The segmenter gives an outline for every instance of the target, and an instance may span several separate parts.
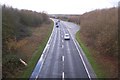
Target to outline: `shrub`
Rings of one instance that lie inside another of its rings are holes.
[[[17,45],[17,42],[24,38],[32,35],[31,27],[32,29],[32,27],[36,27],[43,24],[44,23],[48,23],[49,21],[49,16],[48,18],[47,14],[43,13],[39,13],[34,11],[26,10],[21,10],[15,9],[11,7],[6,7],[4,4],[2,7],[2,50],[3,58],[2,56],[3,61],[2,65],[3,71],[3,75],[4,79],[6,77],[11,77],[15,75],[16,74],[12,74],[16,71],[15,70],[19,69],[20,66],[21,68],[21,66],[19,59],[21,56],[20,52],[18,51],[20,51]],[[25,53],[23,56],[26,57]]]
[[[81,35],[83,35],[86,39],[86,43],[91,45],[94,48],[99,51],[100,54],[105,54],[113,56],[117,56],[117,50],[118,38],[117,40],[118,36],[118,27],[117,23],[118,25],[117,21],[118,23],[117,19],[118,15],[117,14],[117,8],[113,8],[109,9],[97,10],[87,13],[86,13],[82,15],[81,16]]]

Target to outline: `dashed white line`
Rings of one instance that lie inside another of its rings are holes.
[[[61,41],[64,42],[64,40]]]
[[[38,76],[38,74],[35,78],[35,80],[37,80]]]
[[[64,45],[62,45],[62,48],[64,48]]]
[[[64,80],[64,72],[62,72],[62,80]]]
[[[86,65],[84,61],[80,51],[77,46],[78,45],[80,44],[76,43],[77,41],[73,39],[73,36],[71,35],[73,41],[75,45],[75,46],[77,49],[79,53],[79,55],[82,61],[86,71],[89,78],[91,80],[91,77]],[[69,32],[71,34],[69,30],[67,29]],[[75,41],[76,41],[76,42],[75,43]]]
[[[64,63],[64,56],[62,56],[62,60]]]

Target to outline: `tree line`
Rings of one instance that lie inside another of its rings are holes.
[[[76,23],[76,24],[80,25],[81,29],[80,30],[80,34],[84,40],[87,46],[88,45],[92,45],[90,46],[99,52],[97,53],[104,54],[112,56],[117,56],[118,52],[117,43],[118,45],[118,17],[117,19],[118,15],[117,10],[119,10],[115,7],[107,9],[99,9],[89,12],[87,12],[81,15],[77,15],[77,16],[75,15],[71,16],[66,19],[67,21]],[[62,19],[64,19],[63,17]]]
[[[32,34],[31,28],[33,27],[37,27],[45,23],[45,24],[49,24],[50,22],[49,16],[45,13],[43,12],[39,12],[28,10],[21,10],[6,6],[7,5],[3,5],[2,8],[2,63],[3,73],[3,77],[9,77],[7,76],[11,77],[10,76],[12,77],[12,73],[10,73],[16,69],[20,66],[20,62],[17,55],[16,55],[17,53],[16,42],[23,39],[23,38],[31,36]]]

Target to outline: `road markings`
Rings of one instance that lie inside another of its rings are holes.
[[[62,45],[62,48],[64,48],[64,45]]]
[[[79,54],[84,66],[90,80],[91,80],[91,77],[89,73],[85,63],[82,56],[80,51],[77,46],[77,45],[74,40],[73,40],[79,53]]]
[[[46,52],[50,45],[51,44],[46,44],[46,47],[44,49],[43,54]]]
[[[61,41],[64,42],[64,40]]]
[[[35,80],[37,80],[38,76],[38,74],[35,78]]]
[[[64,63],[64,56],[62,56],[62,60]]]
[[[66,28],[70,34],[72,39],[75,45],[75,46],[77,49],[79,53],[79,55],[83,63],[84,66],[90,80],[91,80],[91,77],[89,71],[88,71],[87,67],[84,61],[82,56],[82,58],[81,51],[78,49],[78,46],[80,47],[76,40],[75,41],[71,33],[70,33],[70,31],[68,30],[68,28]],[[78,46],[77,45],[78,45]]]
[[[55,33],[58,33],[56,32],[58,31],[55,32],[55,26],[53,26],[53,29],[48,41],[45,47],[39,60],[38,61],[36,66],[30,77],[31,78],[35,78],[35,80],[37,79],[40,72],[43,66],[43,62],[44,63],[47,56],[47,55],[46,53],[44,59],[43,60],[43,56],[45,52],[48,47],[49,46],[50,46],[50,41],[51,41]],[[38,67],[39,65],[39,69]],[[55,37],[55,39],[56,39],[56,38]],[[48,45],[48,44],[49,44],[49,45]]]
[[[64,72],[62,72],[62,80],[64,80]]]

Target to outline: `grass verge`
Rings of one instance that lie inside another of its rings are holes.
[[[51,21],[52,23],[51,23],[49,31],[45,31],[47,32],[47,36],[46,37],[40,44],[37,51],[35,53],[29,62],[27,67],[26,68],[24,73],[23,74],[22,78],[29,78],[32,73],[33,70],[35,66],[41,55],[43,51],[50,36],[52,31],[53,27],[53,21]]]
[[[106,75],[105,74],[100,67],[100,65],[96,62],[94,58],[91,54],[87,46],[86,47],[83,41],[82,42],[80,36],[80,32],[79,30],[76,34],[76,38],[78,42],[85,54],[93,69],[94,70],[97,77],[98,78],[105,78]]]

